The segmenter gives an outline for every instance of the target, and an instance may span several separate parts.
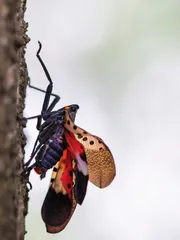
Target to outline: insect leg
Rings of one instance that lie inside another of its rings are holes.
[[[47,113],[52,111],[55,106],[60,99],[60,98],[61,97],[56,94],[52,93],[53,85],[53,83],[49,73],[44,63],[39,54],[41,50],[42,46],[42,45],[38,40],[39,46],[39,48],[36,55],[42,67],[49,82],[48,86],[47,86],[46,90],[41,89],[32,85],[31,86],[30,77],[28,80],[28,85],[29,87],[41,92],[45,93],[44,101],[43,104],[41,112],[41,114],[39,115],[27,118],[25,119],[28,120],[37,118],[37,125],[36,127],[38,131],[40,128],[43,117],[43,115]],[[53,95],[54,99],[49,105],[51,95],[52,97]]]
[[[38,151],[40,148],[44,143],[37,144],[39,143],[38,142],[39,140],[39,136],[38,136],[34,145],[30,158],[24,165],[24,172],[26,172],[28,168],[29,165]],[[38,146],[36,145],[38,144]]]
[[[43,116],[43,114],[53,110],[52,109],[55,107],[60,98],[59,96],[54,94],[55,96],[55,98],[51,104],[49,105],[51,94],[52,96],[53,83],[49,73],[44,63],[39,54],[41,50],[42,46],[42,45],[38,40],[39,46],[39,48],[36,55],[42,67],[47,78],[49,82],[49,84],[46,89],[45,94],[44,100],[41,112],[42,117],[38,117],[37,125],[37,129],[41,128],[40,127]]]
[[[30,117],[24,119],[26,120],[29,120],[34,119],[42,116],[40,115],[37,115],[35,116]]]
[[[54,98],[52,102],[48,108],[47,107],[47,112],[53,111],[52,110],[60,99],[60,95],[59,97],[58,95],[51,92],[50,95],[51,96],[55,97]],[[29,87],[41,92],[46,93],[47,91],[46,89],[46,91],[42,89],[36,87],[32,85],[31,84],[30,77],[28,80],[28,85]]]
[[[53,123],[50,121],[45,121],[47,122],[43,123],[43,128],[42,125],[39,127],[42,127],[42,129],[40,129],[39,135],[37,137],[31,154],[30,158],[24,165],[24,171],[25,175],[27,173],[28,175],[28,169],[30,170],[29,173],[29,175],[31,170],[33,170],[28,168],[28,167],[36,154],[38,152],[42,145],[46,143],[52,135],[54,132],[56,128],[58,123],[57,124]],[[35,163],[38,164],[38,162]]]

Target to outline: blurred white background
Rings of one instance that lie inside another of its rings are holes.
[[[46,232],[40,213],[41,207],[49,185],[51,170],[45,180],[40,181],[39,176],[32,172],[31,179],[34,189],[30,192],[29,213],[26,220],[27,240],[50,240],[54,239],[79,240],[180,240],[180,91],[180,0],[174,0],[129,0],[125,1],[113,0],[93,0],[89,1],[81,0],[68,1],[62,0],[32,0],[27,2],[26,20],[30,24],[28,33],[31,41],[28,45],[26,55],[29,73],[32,83],[38,87],[45,89],[47,85],[47,80],[36,57],[39,39],[43,44],[41,55],[54,81],[54,91],[62,97],[57,107],[58,108],[68,104],[77,103],[80,107],[76,120],[76,124],[96,135],[101,136],[110,148],[116,161],[117,175],[114,181],[107,189],[101,190],[89,183],[87,195],[82,206],[77,208],[71,220],[64,231],[55,235],[51,235]],[[31,116],[40,113],[44,95],[28,88],[27,93],[25,116]],[[36,128],[36,121],[32,120],[28,124],[26,130],[28,141],[26,148],[26,160],[28,160],[37,134]]]

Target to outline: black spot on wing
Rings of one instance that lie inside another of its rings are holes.
[[[75,178],[74,195],[77,203],[81,205],[85,197],[87,188],[88,180],[88,176],[84,176],[83,173],[77,170],[75,172]]]
[[[64,195],[61,193],[59,193],[57,194],[52,187],[50,187],[44,201],[41,211],[42,218],[44,222],[48,225],[53,226],[59,226],[61,225],[67,220],[71,213],[72,209],[72,202],[69,198],[68,195]]]
[[[90,145],[93,145],[94,143],[94,141],[90,141]]]
[[[83,136],[82,135],[78,133],[77,135],[78,139],[81,139]]]

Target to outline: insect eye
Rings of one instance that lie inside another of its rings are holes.
[[[79,108],[79,106],[78,105],[75,105],[71,106],[71,111],[74,112],[78,110]]]
[[[73,112],[77,110],[75,107],[72,107],[71,110]]]

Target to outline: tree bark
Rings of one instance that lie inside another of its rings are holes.
[[[25,124],[22,120],[23,114],[25,94],[27,83],[28,74],[24,56],[25,52],[25,46],[29,39],[25,34],[27,26],[24,20],[24,16],[26,0],[0,0],[0,240],[23,240],[25,231],[24,228],[24,217],[27,212],[26,208],[27,204],[26,185],[21,175],[23,164],[24,152],[24,148],[26,141],[23,131]]]

